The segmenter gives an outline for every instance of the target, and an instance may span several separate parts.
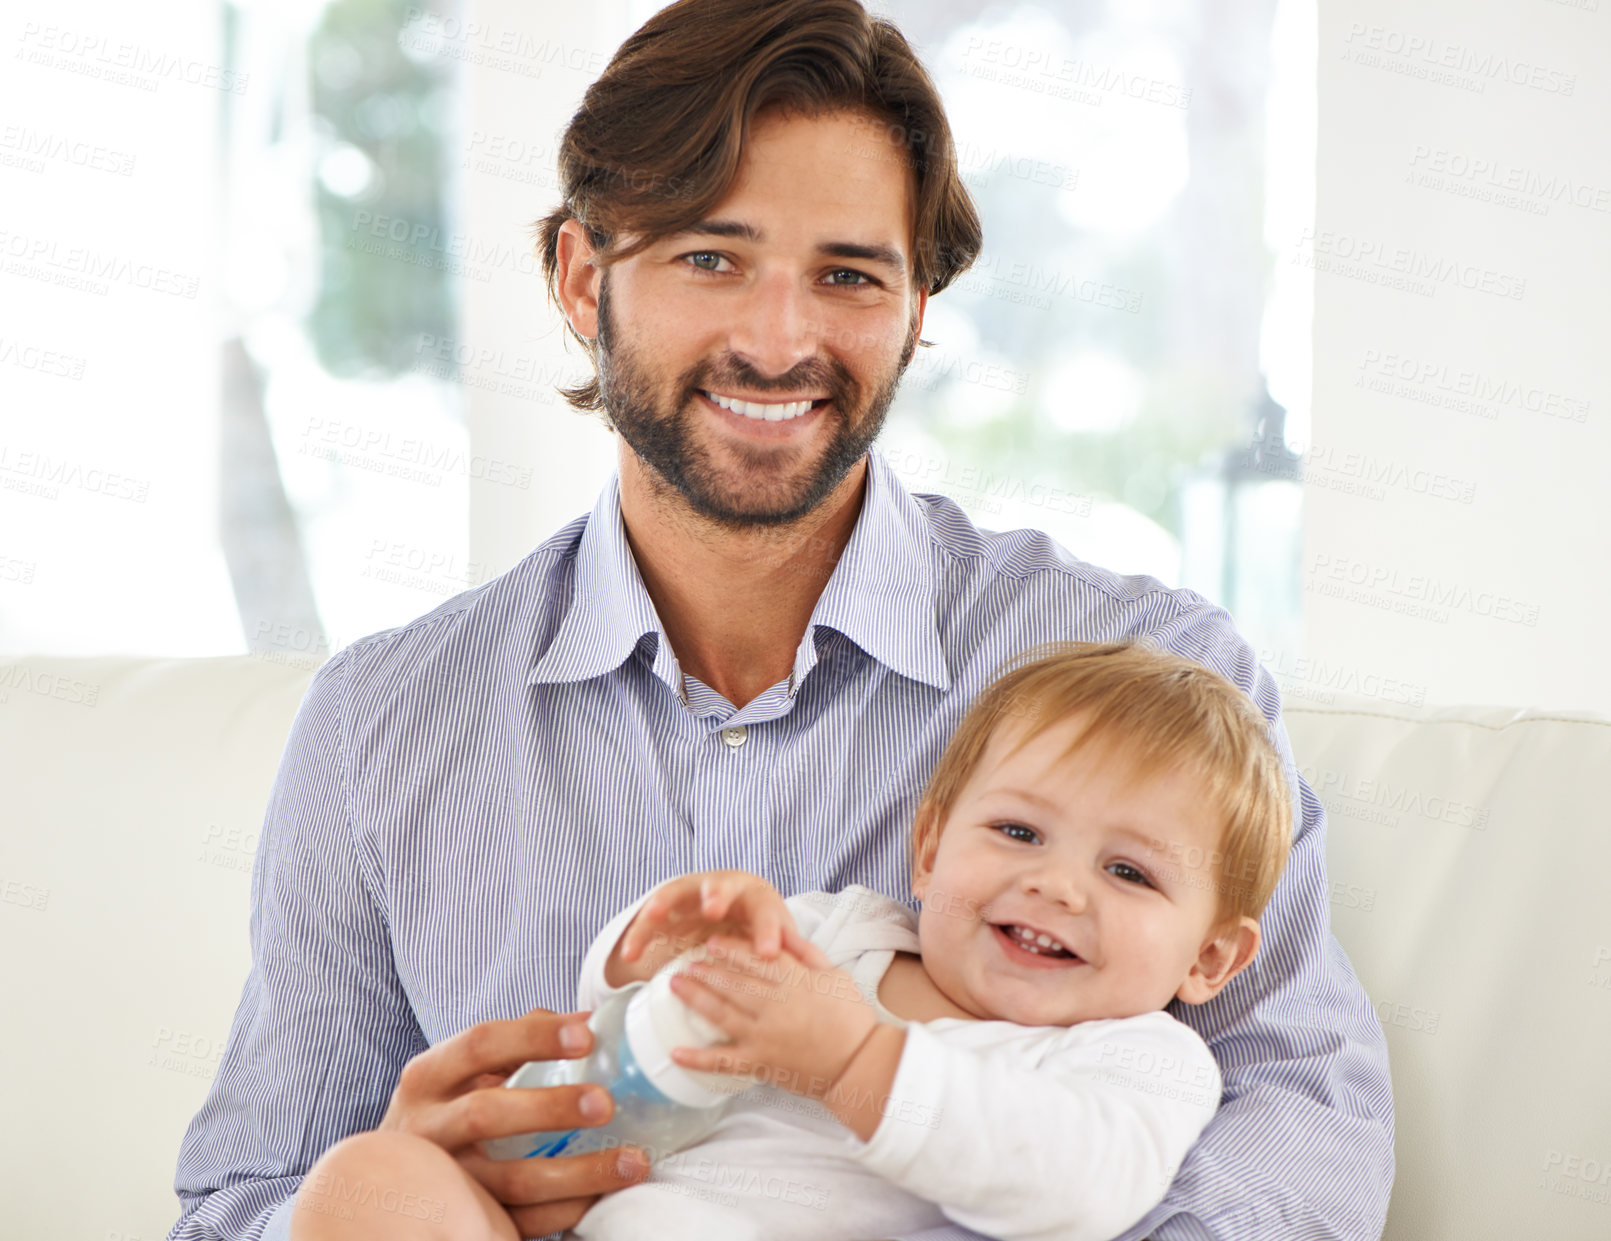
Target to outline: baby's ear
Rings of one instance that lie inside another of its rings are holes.
[[[939,831],[936,808],[926,800],[918,808],[913,818],[912,835],[914,846],[912,890],[914,898],[922,900],[933,869],[937,850]]]
[[[1255,919],[1243,916],[1235,922],[1218,930],[1203,944],[1197,960],[1176,994],[1184,1003],[1201,1004],[1212,998],[1253,960],[1260,942],[1260,931]]]

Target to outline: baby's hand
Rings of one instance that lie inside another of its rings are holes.
[[[749,952],[743,941],[715,937],[710,943],[711,959],[693,964],[671,980],[673,989],[693,1010],[722,1029],[731,1041],[706,1048],[675,1047],[672,1060],[690,1069],[756,1077],[796,1094],[823,1099],[878,1024],[874,1010],[862,997],[849,973],[832,967],[823,953],[807,940],[799,953],[786,949],[769,962]]]
[[[690,874],[668,881],[653,892],[617,942],[606,965],[605,978],[610,987],[650,978],[664,964],[719,933],[738,935],[747,941],[758,956],[771,960],[785,947],[797,953],[810,945],[799,932],[781,894],[763,878],[737,869]]]

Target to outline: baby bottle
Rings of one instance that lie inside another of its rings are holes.
[[[587,1057],[527,1063],[506,1081],[506,1087],[541,1087],[593,1083],[604,1086],[614,1098],[615,1111],[608,1125],[524,1134],[484,1141],[481,1148],[489,1158],[504,1159],[580,1154],[625,1145],[643,1147],[654,1159],[693,1144],[716,1127],[729,1100],[755,1083],[743,1076],[695,1072],[673,1062],[669,1051],[676,1046],[710,1046],[727,1041],[723,1031],[688,1008],[670,989],[671,976],[700,949],[661,969],[648,983],[633,983],[604,1001],[587,1020],[595,1043]]]

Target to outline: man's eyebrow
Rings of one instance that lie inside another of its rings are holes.
[[[894,248],[879,244],[868,244],[845,242],[831,242],[818,245],[819,252],[835,257],[866,260],[884,265],[899,273],[904,273],[906,266],[903,256]]]
[[[883,264],[898,273],[904,273],[906,269],[905,258],[897,249],[883,244],[842,241],[820,243],[817,248],[819,253],[832,257],[857,259]],[[765,239],[760,230],[745,222],[719,219],[702,219],[670,235],[674,237],[703,235],[738,238],[756,245]]]
[[[762,239],[760,231],[750,224],[738,221],[714,219],[702,219],[670,235],[674,237],[693,235],[710,235],[737,238],[758,244]]]

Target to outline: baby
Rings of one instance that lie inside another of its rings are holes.
[[[1220,1074],[1202,1038],[1162,1009],[1173,999],[1201,1005],[1254,959],[1260,914],[1284,864],[1292,826],[1288,791],[1263,718],[1235,686],[1190,661],[1131,645],[1064,644],[1034,653],[978,697],[945,751],[919,804],[912,835],[913,888],[921,913],[863,887],[783,899],[764,879],[732,870],[685,876],[658,886],[602,929],[583,963],[579,1003],[587,1008],[703,941],[712,957],[674,982],[676,993],[729,1037],[723,1045],[672,1053],[689,1070],[746,1075],[762,1084],[738,1096],[709,1137],[684,1151],[656,1158],[649,1181],[603,1197],[575,1228],[578,1238],[824,1239],[889,1238],[954,1221],[993,1238],[1113,1238],[1154,1208],[1220,1100]]]

